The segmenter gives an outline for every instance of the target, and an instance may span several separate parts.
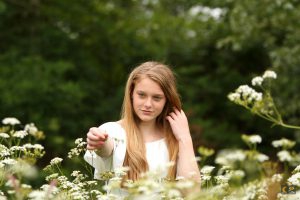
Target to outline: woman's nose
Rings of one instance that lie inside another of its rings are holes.
[[[145,102],[145,106],[147,107],[151,107],[152,103],[151,98],[147,98]]]

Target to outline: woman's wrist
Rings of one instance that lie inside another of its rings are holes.
[[[103,143],[105,144],[101,145],[98,149],[95,149],[95,153],[99,156],[101,157],[105,157],[110,156],[113,149],[113,145],[112,143],[113,141],[109,139],[111,138],[106,138],[108,139]]]
[[[179,144],[183,144],[192,143],[192,139],[190,135],[186,136],[185,136],[178,138],[177,139],[177,140]]]

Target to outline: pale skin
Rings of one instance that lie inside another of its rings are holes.
[[[140,119],[139,128],[142,134],[143,134],[144,142],[150,142],[158,140],[164,137],[163,133],[156,125],[155,120],[163,110],[166,102],[166,97],[158,84],[150,79],[145,77],[140,80],[135,86],[132,97],[133,101],[133,110]],[[200,174],[194,153],[192,140],[189,129],[188,121],[184,111],[174,108],[174,111],[169,114],[165,119],[169,122],[172,129],[173,133],[179,144],[179,149],[177,165],[177,176],[188,178],[192,175],[195,180],[200,180]],[[87,149],[92,150],[96,150],[96,152],[99,156],[106,157],[111,155],[113,148],[113,141],[109,139],[108,134],[103,130],[94,127],[89,130],[87,134]],[[121,121],[117,122],[121,124]]]

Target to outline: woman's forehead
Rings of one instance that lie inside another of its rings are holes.
[[[164,93],[159,84],[151,79],[147,77],[143,77],[137,81],[135,85],[135,90],[141,91],[153,94],[164,95]]]

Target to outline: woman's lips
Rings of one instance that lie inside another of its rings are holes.
[[[142,110],[143,114],[150,115],[152,112],[153,111]]]

